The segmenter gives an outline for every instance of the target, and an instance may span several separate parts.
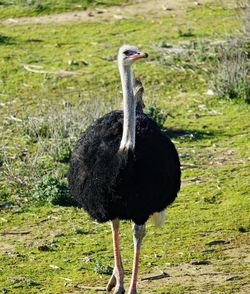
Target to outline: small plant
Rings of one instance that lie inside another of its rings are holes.
[[[109,266],[105,266],[101,264],[98,262],[96,262],[94,269],[95,272],[99,274],[111,275],[113,273],[113,269],[112,267],[108,265]]]
[[[46,175],[46,176],[42,177],[42,179],[37,182],[35,186],[35,191],[33,195],[33,199],[40,204],[50,204],[54,205],[71,206],[75,206],[76,204],[69,194],[69,192],[68,188],[66,184],[63,180],[58,179],[58,178]]]
[[[41,2],[43,1],[32,0],[28,0],[27,2],[26,0],[26,6],[29,8],[33,9],[37,12],[40,12],[48,9],[49,7],[45,5],[44,6]]]
[[[14,39],[11,37],[10,37],[3,35],[0,34],[0,45],[5,44],[14,44]]]
[[[245,225],[247,226],[242,226],[238,227],[238,231],[242,233],[245,233],[250,232],[250,224]]]
[[[173,46],[165,41],[166,40],[162,40],[158,43],[158,47],[163,48],[172,48]]]
[[[191,37],[195,36],[192,29],[190,28],[188,28],[188,30],[184,32],[181,30],[178,31],[178,36],[181,37]]]
[[[160,108],[159,108],[155,105],[149,105],[151,106],[147,106],[144,110],[145,113],[149,116],[161,127],[163,127],[164,124],[167,117],[167,114]]]
[[[239,99],[244,101],[250,104],[250,92],[249,69],[249,62],[248,57],[246,52],[237,46],[237,44],[232,44],[229,48],[225,49],[221,49],[220,57],[217,64],[217,69],[213,81],[213,86],[219,97],[224,97],[230,99]]]
[[[63,163],[68,163],[71,155],[71,151],[72,146],[71,146],[70,142],[64,142],[62,141],[60,145],[60,142],[57,146],[57,147],[54,158],[56,162],[57,161]]]
[[[30,117],[26,117],[23,123],[22,133],[29,135],[35,141],[37,141],[37,138],[41,137],[44,138],[50,138],[51,136],[48,123],[41,118]]]
[[[84,235],[88,234],[90,232],[87,231],[85,231],[87,230],[80,227],[74,227],[73,230],[75,234]]]

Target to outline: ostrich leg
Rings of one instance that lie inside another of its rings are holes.
[[[133,265],[132,276],[130,286],[128,293],[129,294],[136,294],[137,292],[136,288],[137,280],[138,267],[139,261],[140,249],[143,238],[146,234],[146,230],[145,225],[139,225],[133,224],[133,231],[134,251],[134,256]]]
[[[124,284],[123,286],[124,272],[121,257],[119,245],[119,219],[114,219],[111,223],[113,238],[114,261],[114,268],[113,273],[106,287],[107,291],[111,291],[115,286],[115,289],[114,294],[123,294],[125,293]]]

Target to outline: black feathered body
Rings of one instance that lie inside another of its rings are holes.
[[[136,138],[135,149],[129,151],[126,159],[118,152],[122,136],[123,126],[123,111],[114,111],[105,115],[90,125],[82,136],[78,141],[72,155],[68,177],[71,192],[75,197],[81,207],[93,218],[99,222],[103,222],[117,218],[131,220],[139,225],[144,224],[152,213],[161,211],[174,201],[180,188],[180,164],[177,152],[172,142],[163,135],[158,125],[150,118],[142,112],[137,112],[136,117]]]

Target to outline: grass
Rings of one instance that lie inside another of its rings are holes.
[[[0,168],[1,204],[0,231],[1,236],[0,255],[0,290],[9,293],[81,293],[76,285],[105,285],[109,277],[106,273],[113,267],[110,224],[95,224],[82,210],[72,207],[53,206],[48,204],[39,205],[33,200],[36,188],[46,176],[64,181],[67,170],[67,160],[75,140],[91,121],[112,109],[119,107],[121,99],[119,79],[116,62],[112,61],[119,46],[124,42],[138,44],[150,55],[148,62],[136,64],[134,71],[141,77],[145,87],[145,102],[151,115],[155,116],[178,148],[182,164],[182,189],[173,205],[168,209],[166,226],[156,230],[149,222],[143,247],[140,269],[140,277],[148,276],[163,270],[170,273],[171,278],[150,283],[140,281],[139,290],[144,293],[248,293],[250,287],[248,255],[249,221],[249,105],[238,99],[218,98],[216,94],[211,95],[211,77],[215,72],[223,40],[228,38],[243,39],[239,31],[241,23],[233,9],[221,7],[220,1],[188,10],[187,15],[174,18],[166,14],[155,19],[139,17],[135,20],[126,19],[100,23],[76,23],[54,24],[49,27],[45,24],[19,25],[2,25],[0,29],[0,81],[1,147]],[[123,222],[121,229],[121,244],[127,284],[129,280],[133,249],[130,222]],[[189,263],[195,259],[207,259],[212,264],[205,266],[194,266]],[[207,242],[224,238],[225,244],[208,247]],[[44,70],[45,74],[30,72],[25,65],[30,69]],[[231,281],[225,281],[229,275],[241,277]],[[205,254],[201,252],[209,247],[215,250]],[[61,70],[68,71],[68,75],[62,74]]]
[[[124,3],[128,3],[128,0],[102,0],[104,1],[98,0],[72,0],[68,1],[64,0],[55,0],[57,1],[48,0],[44,1],[40,0],[1,0],[0,3],[1,14],[0,15],[0,19],[11,17],[33,16],[64,12],[69,11],[85,10],[89,7],[104,6],[118,5]]]

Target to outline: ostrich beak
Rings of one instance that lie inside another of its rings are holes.
[[[148,54],[147,53],[139,52],[135,54],[134,54],[128,57],[131,59],[136,60],[134,59],[147,58],[148,56]]]

